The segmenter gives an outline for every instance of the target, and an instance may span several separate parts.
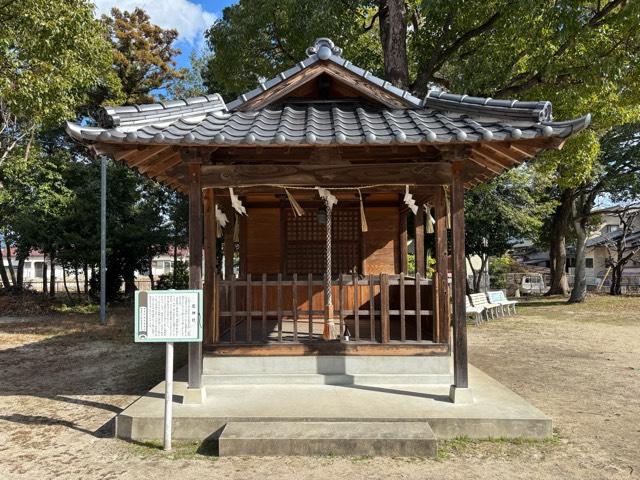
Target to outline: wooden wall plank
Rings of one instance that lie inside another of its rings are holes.
[[[364,256],[365,272],[376,275],[383,273],[393,274],[397,273],[396,266],[400,262],[395,260],[399,254],[400,250],[398,246],[399,240],[399,207],[365,207],[365,213],[367,220],[369,231],[363,234],[365,247]]]
[[[247,208],[246,235],[246,246],[245,250],[246,254],[246,269],[248,273],[259,274],[265,273],[270,274],[276,274],[281,272],[281,229],[280,220],[281,210],[278,206],[277,208]]]

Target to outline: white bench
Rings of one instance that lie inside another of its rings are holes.
[[[495,312],[499,306],[489,302],[486,293],[476,293],[469,295],[471,303],[475,307],[480,307],[484,309],[485,315],[486,320],[488,320],[491,314],[491,318],[495,318],[496,314]]]
[[[516,305],[518,302],[514,300],[508,300],[503,290],[498,291],[491,291],[487,293],[488,298],[491,304],[499,305],[504,316],[504,307],[507,307],[507,313],[510,314],[510,308],[513,307],[513,314],[517,313],[516,312]]]
[[[467,316],[473,316],[475,324],[478,327],[483,320],[482,316],[482,312],[486,310],[482,307],[477,307],[471,304],[468,296],[465,296],[466,302],[466,308],[465,308]]]

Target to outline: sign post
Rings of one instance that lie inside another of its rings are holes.
[[[174,350],[174,342],[166,342],[166,367],[165,390],[164,427],[163,446],[166,451],[171,450],[172,415],[173,384]]]
[[[135,298],[135,341],[143,343],[158,342],[166,343],[165,407],[164,412],[164,450],[171,450],[174,350],[174,342],[201,342],[203,333],[202,316],[202,290],[168,290],[166,291],[137,291]]]

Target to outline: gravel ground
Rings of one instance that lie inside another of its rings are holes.
[[[348,478],[423,479],[527,478],[544,479],[632,479],[640,476],[640,298],[613,298],[592,296],[586,305],[570,306],[557,299],[532,301],[522,307],[517,316],[468,329],[471,362],[530,401],[554,419],[555,437],[545,442],[470,441],[465,439],[443,443],[439,459],[334,457],[308,458],[217,458],[207,454],[207,446],[181,445],[168,455],[153,445],[136,445],[112,438],[114,416],[162,377],[162,347],[132,344],[128,312],[113,316],[110,327],[98,327],[95,316],[66,316],[0,319],[0,479],[66,479],[175,478],[302,479]]]

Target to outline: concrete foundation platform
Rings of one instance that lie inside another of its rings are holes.
[[[476,438],[498,437],[543,439],[552,435],[551,419],[512,391],[474,367],[469,366],[469,386],[473,393],[473,404],[453,404],[449,397],[449,385],[355,385],[208,385],[205,403],[198,405],[183,404],[182,399],[186,392],[186,385],[179,372],[174,387],[174,401],[173,438],[177,440],[218,440],[228,424],[240,422],[415,422],[420,425],[428,424],[438,440],[465,436]],[[164,385],[162,382],[116,417],[116,435],[120,438],[141,441],[161,439],[163,434]],[[350,449],[342,454],[353,454]]]
[[[350,356],[324,355],[320,356],[226,357],[205,357],[203,363],[203,384],[208,386],[217,385],[351,385],[388,385],[392,384],[415,385],[451,384],[452,378],[450,371],[450,357],[446,356],[415,357],[405,356]]]
[[[437,441],[428,423],[420,422],[229,422],[219,437],[219,456],[254,455],[258,456],[297,455],[315,456],[320,455],[343,455],[347,452],[354,456],[410,456],[433,457],[437,454]]]

